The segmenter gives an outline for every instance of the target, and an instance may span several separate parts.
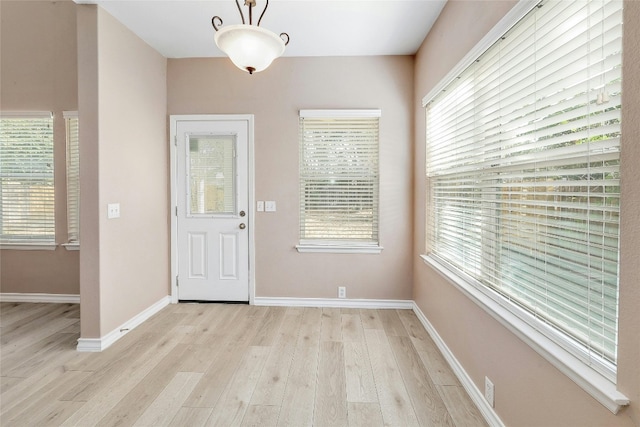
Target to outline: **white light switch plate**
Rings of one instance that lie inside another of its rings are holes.
[[[257,205],[256,210],[259,212],[264,212],[265,207],[264,202],[265,201],[257,201]]]
[[[268,212],[275,212],[276,210],[276,202],[274,201],[265,201],[265,211]]]
[[[113,204],[108,204],[108,219],[119,218],[120,216],[120,207],[119,203],[115,203]]]

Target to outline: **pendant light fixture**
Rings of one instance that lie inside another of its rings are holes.
[[[223,22],[220,17],[214,16],[211,21],[216,32],[214,38],[216,45],[226,54],[237,67],[251,74],[264,70],[278,57],[284,53],[285,47],[289,42],[289,37],[287,33],[281,33],[279,36],[272,32],[260,27],[260,23],[269,5],[269,0],[266,3],[256,25],[253,25],[252,9],[256,6],[256,0],[245,0],[244,4],[249,10],[249,23],[245,24],[245,18],[238,0],[235,0],[242,19],[242,24],[232,25],[222,28]]]

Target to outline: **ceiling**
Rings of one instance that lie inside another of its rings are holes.
[[[416,52],[445,4],[445,0],[271,0],[260,26],[279,34],[286,31],[291,39],[283,56],[357,56],[380,55],[410,55]],[[98,4],[167,58],[206,57],[224,57],[213,41],[214,30],[211,25],[212,16],[217,15],[228,25],[242,23],[235,0],[74,0],[79,3],[94,3]],[[258,0],[253,12],[254,25],[265,5],[265,0]],[[248,8],[243,6],[244,0],[239,1],[248,22]]]

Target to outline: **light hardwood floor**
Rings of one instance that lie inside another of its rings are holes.
[[[76,353],[75,347],[79,332],[79,306],[70,304],[1,303],[0,308],[1,343],[0,364],[0,426],[203,426],[207,425],[232,426],[482,426],[486,424],[415,315],[410,310],[380,310],[265,307],[212,304],[178,304],[169,306],[101,353]]]

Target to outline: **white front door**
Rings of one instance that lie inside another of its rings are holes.
[[[177,259],[177,276],[176,280],[178,300],[235,301],[249,302],[249,202],[248,153],[250,122],[246,119],[234,119],[216,115],[216,119],[176,120],[174,125],[176,152],[176,173]]]

